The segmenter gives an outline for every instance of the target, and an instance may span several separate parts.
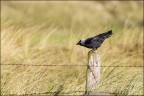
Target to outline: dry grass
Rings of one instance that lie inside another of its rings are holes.
[[[21,2],[11,1],[2,1],[1,32],[1,64],[9,64],[11,63],[16,64],[53,64],[58,65],[65,64],[70,65],[74,64],[77,65],[86,64],[87,56],[88,49],[75,45],[79,39],[90,37],[105,31],[112,29],[114,34],[111,38],[107,39],[98,51],[101,55],[102,61],[102,66],[143,66],[143,5],[142,3],[130,1],[131,2],[120,2],[116,1],[106,2],[98,2],[90,1],[92,2],[84,1],[86,2],[75,1],[63,2],[65,1],[57,2],[48,2],[44,1],[40,2],[33,1],[29,2],[19,1]],[[1,82],[2,87],[1,88],[2,94],[21,94],[40,93],[52,91],[56,91],[58,95],[61,92],[67,92],[71,91],[73,95],[74,94],[81,94],[72,92],[73,91],[85,91],[85,71],[86,67],[78,66],[72,67],[56,66],[58,67],[43,66],[39,67],[33,66],[4,66],[2,65]],[[142,68],[134,67],[101,67],[101,81],[99,85],[95,87],[93,91],[102,92],[106,92],[123,94],[128,95],[143,95],[143,73]]]

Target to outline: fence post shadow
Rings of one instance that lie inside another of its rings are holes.
[[[89,95],[90,93],[96,85],[97,84],[99,83],[100,79],[100,64],[101,62],[99,53],[96,52],[92,50],[91,49],[88,53],[88,62],[87,60],[88,64],[87,62],[86,76],[86,82],[85,91],[85,95]]]

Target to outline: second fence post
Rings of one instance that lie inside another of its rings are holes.
[[[91,91],[96,85],[100,80],[100,62],[101,64],[100,55],[99,54],[93,51],[89,51],[88,54],[88,62],[86,72],[86,82],[85,95],[89,95]]]

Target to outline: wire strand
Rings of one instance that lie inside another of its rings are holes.
[[[37,64],[0,64],[3,66],[82,66],[87,67],[89,65],[78,65],[72,64],[74,65],[67,65],[69,64],[65,65],[56,65],[52,64],[50,65],[46,64],[46,65],[41,64],[43,65]],[[89,66],[92,67],[144,67],[144,66]]]

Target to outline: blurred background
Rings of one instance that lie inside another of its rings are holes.
[[[96,51],[100,53],[102,62],[101,65],[104,66],[143,66],[143,29],[144,25],[143,12],[143,1],[2,1],[1,4],[1,59],[2,69],[1,78],[2,82],[1,83],[2,87],[1,88],[2,94],[28,94],[32,93],[53,92],[59,92],[59,95],[61,92],[84,91],[85,89],[85,73],[86,67],[78,66],[38,66],[40,67],[32,66],[20,66],[22,65],[15,66],[11,65],[11,67],[3,64],[15,64],[30,65],[34,64],[43,65],[80,65],[87,64],[87,54],[90,49],[75,45],[81,39],[91,37],[109,30],[113,30],[113,35],[103,43],[101,47]],[[143,95],[143,71],[142,67],[101,67],[101,81],[99,85],[95,87],[94,91],[100,92],[117,93],[128,95]],[[81,94],[73,92],[72,94]]]

